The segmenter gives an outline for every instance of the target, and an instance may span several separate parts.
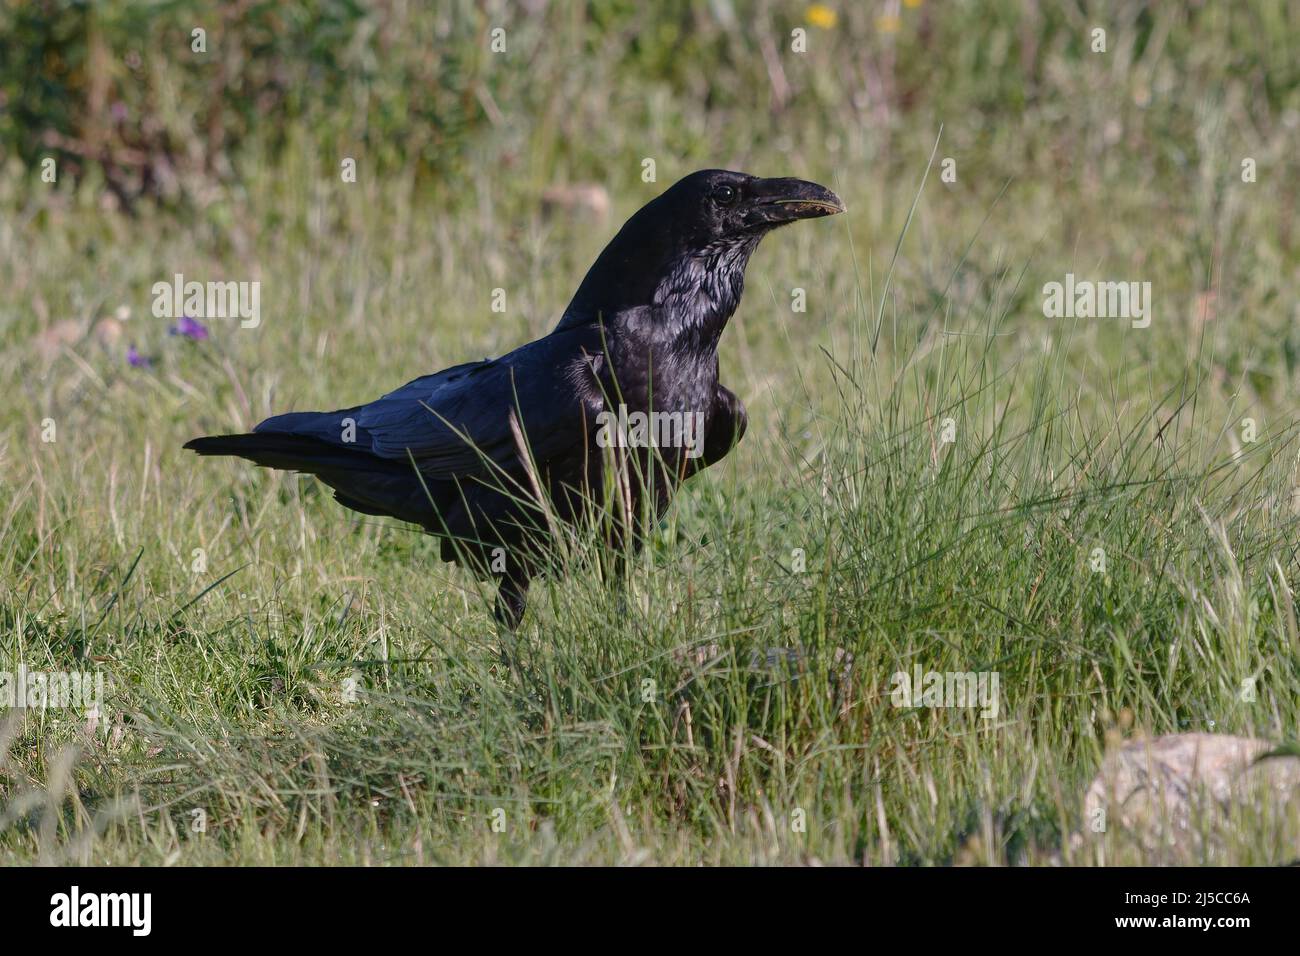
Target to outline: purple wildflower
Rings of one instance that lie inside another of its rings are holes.
[[[205,326],[197,320],[188,316],[182,316],[176,325],[169,330],[170,335],[181,335],[196,341],[201,341],[209,338],[209,332]]]
[[[147,356],[141,355],[133,344],[127,349],[127,361],[130,366],[137,368],[146,368],[151,365],[151,361]]]

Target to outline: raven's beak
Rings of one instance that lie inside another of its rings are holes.
[[[818,184],[793,178],[760,179],[753,191],[753,206],[748,217],[752,225],[776,226],[802,219],[816,218],[835,214],[845,211],[844,203],[833,192]]]

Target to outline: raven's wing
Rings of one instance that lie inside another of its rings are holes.
[[[605,403],[576,336],[556,333],[498,359],[464,364],[418,378],[368,404],[334,412],[293,413],[269,418],[254,431],[306,435],[393,461],[413,461],[428,479],[450,479],[492,472],[495,467],[508,468],[520,459],[520,437],[526,442],[533,459],[540,463],[583,449]]]
[[[704,437],[703,456],[695,460],[692,474],[716,463],[728,454],[742,439],[748,427],[748,416],[743,403],[732,391],[718,383],[715,389],[715,395],[708,428]]]

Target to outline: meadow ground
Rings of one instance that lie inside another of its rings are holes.
[[[1108,54],[1071,53],[1091,21],[1083,12],[1037,53],[1034,94],[993,114],[984,86],[1017,65],[996,44],[1024,42],[1004,4],[979,36],[965,4],[932,49],[964,84],[909,111],[835,61],[789,68],[792,93],[780,111],[706,108],[689,87],[619,85],[619,51],[608,48],[583,64],[540,43],[530,65],[547,101],[505,118],[463,147],[477,175],[436,191],[402,170],[342,183],[337,160],[293,127],[276,163],[248,163],[188,211],[115,207],[95,178],[48,187],[11,157],[0,190],[0,669],[103,673],[106,709],[92,728],[79,710],[10,710],[0,720],[0,861],[122,863],[1138,863],[1158,858],[1082,819],[1082,795],[1108,746],[1133,735],[1207,729],[1293,742],[1300,734],[1296,403],[1300,337],[1296,219],[1300,100],[1273,70],[1297,35],[1283,5],[1245,24],[1223,12],[1143,11],[1141,29],[1117,14]],[[486,592],[411,528],[343,511],[317,482],[180,451],[196,435],[245,430],[272,412],[355,405],[422,373],[505,351],[550,329],[594,255],[625,217],[682,174],[710,165],[824,181],[847,201],[847,215],[773,233],[751,261],[745,298],[722,343],[723,381],[747,402],[751,428],[736,452],[687,486],[620,597],[589,560],[537,588],[507,667]],[[174,335],[150,311],[152,285],[173,275],[261,282],[261,325],[211,319],[204,341]],[[1043,287],[1066,278],[1150,283],[1150,320],[1047,317]],[[898,706],[892,675],[913,671],[997,674],[997,708]],[[1241,864],[1288,862],[1300,852],[1268,822],[1246,820],[1195,858]],[[607,184],[610,214],[540,211],[545,186],[590,178]],[[834,123],[799,104],[840,84],[876,91]],[[641,181],[645,156],[657,157],[657,183]]]

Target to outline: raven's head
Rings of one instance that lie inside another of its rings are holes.
[[[592,266],[560,323],[560,328],[592,320],[599,314],[610,320],[622,313],[634,313],[641,322],[648,307],[656,324],[705,331],[705,339],[714,341],[740,301],[746,265],[758,242],[772,229],[801,219],[818,218],[844,211],[844,205],[833,192],[817,184],[793,178],[762,178],[726,170],[703,170],[686,176],[642,208],[629,219]]]
[[[844,211],[844,205],[833,192],[817,184],[793,178],[761,178],[725,170],[704,170],[685,177],[636,215],[649,212],[655,207],[653,216],[671,220],[679,253],[706,255],[719,246],[749,244],[776,227],[798,220],[823,217]]]

